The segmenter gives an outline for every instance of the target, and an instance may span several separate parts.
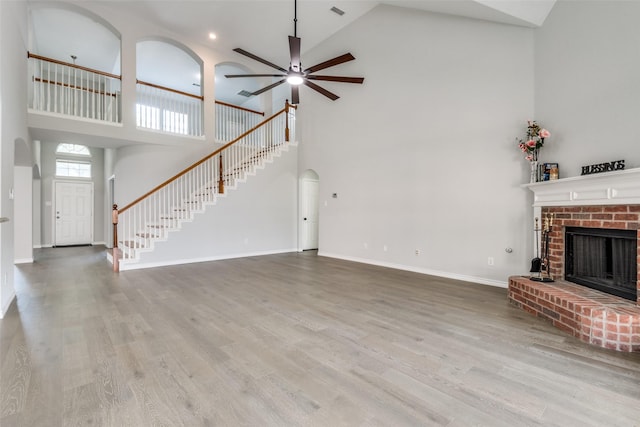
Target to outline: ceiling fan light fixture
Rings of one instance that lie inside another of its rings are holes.
[[[298,74],[292,74],[289,74],[286,79],[287,82],[292,85],[297,85],[295,86],[302,84],[304,80],[302,76]]]

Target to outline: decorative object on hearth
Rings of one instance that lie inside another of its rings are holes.
[[[586,175],[605,172],[616,171],[625,169],[625,160],[618,160],[614,161],[597,164],[582,166],[581,171],[581,175]]]
[[[544,245],[543,252],[543,256],[541,264],[541,268],[538,275],[531,276],[529,280],[543,282],[555,282],[550,272],[549,249],[549,244],[550,240],[549,235],[553,228],[553,221],[556,214],[552,213],[550,215],[546,214],[543,221],[542,234],[542,238]]]
[[[520,149],[525,155],[525,159],[530,162],[530,182],[534,183],[539,181],[538,170],[538,159],[539,151],[544,145],[545,138],[550,137],[550,132],[546,129],[542,128],[536,121],[529,120],[527,125],[526,136],[525,140],[518,138],[516,140]]]
[[[539,220],[537,216],[535,219],[535,223],[534,227],[536,243],[536,257],[532,258],[530,273],[537,273],[539,277],[541,271],[542,261],[540,257],[539,236],[539,230],[540,232],[539,224]]]

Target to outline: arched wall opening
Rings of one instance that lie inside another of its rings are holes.
[[[204,136],[204,103],[202,81],[203,61],[190,49],[174,40],[163,38],[146,38],[136,42],[136,127],[145,129],[196,137]]]
[[[117,75],[121,75],[121,33],[107,21],[94,13],[75,5],[59,2],[52,4],[36,4],[30,7],[30,27],[29,48],[32,52],[42,56]],[[67,31],[71,27],[75,31]],[[77,36],[82,33],[82,37]]]

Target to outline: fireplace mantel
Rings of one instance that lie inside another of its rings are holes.
[[[640,168],[636,168],[619,171],[615,171],[567,178],[522,185],[534,192],[534,208],[546,206],[572,206],[597,205],[640,204]]]

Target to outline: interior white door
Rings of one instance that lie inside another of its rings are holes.
[[[54,245],[58,246],[88,244],[92,244],[93,200],[93,183],[88,182],[55,182],[55,234]]]
[[[319,182],[316,180],[308,180],[306,179],[302,181],[302,195],[303,199],[302,202],[301,217],[302,221],[301,230],[301,240],[302,250],[318,249],[318,210]]]

